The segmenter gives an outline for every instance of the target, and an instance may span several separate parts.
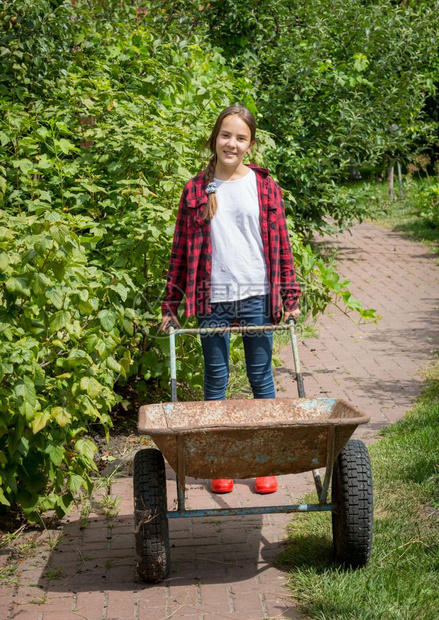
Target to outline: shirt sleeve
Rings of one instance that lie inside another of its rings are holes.
[[[186,185],[181,196],[178,209],[173,241],[167,274],[167,278],[164,298],[162,304],[162,315],[165,316],[170,314],[176,315],[186,288],[187,272],[187,196],[188,190]]]
[[[294,262],[286,219],[285,208],[282,197],[282,190],[277,186],[279,208],[279,245],[281,294],[283,306],[285,311],[292,311],[298,308],[298,300],[301,295],[301,289],[296,279]]]

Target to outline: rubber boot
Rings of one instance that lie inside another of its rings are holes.
[[[228,493],[232,491],[234,487],[234,483],[232,479],[211,479],[211,491],[214,493]]]
[[[276,492],[278,489],[278,485],[277,480],[275,476],[269,476],[265,477],[260,477],[256,478],[255,483],[255,492],[259,494],[267,494]]]

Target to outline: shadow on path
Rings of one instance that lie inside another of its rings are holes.
[[[232,583],[253,578],[268,569],[273,560],[284,548],[283,543],[268,541],[262,533],[262,516],[223,517],[219,519],[177,519],[169,521],[172,571],[167,581],[152,586],[141,582],[137,577],[135,541],[133,518],[129,515],[121,515],[109,520],[102,516],[91,518],[88,526],[82,529],[78,521],[66,523],[59,543],[49,556],[38,585],[51,592],[86,592],[108,590],[129,591],[154,587],[163,588],[173,583],[181,585],[193,584],[201,581],[205,584]]]

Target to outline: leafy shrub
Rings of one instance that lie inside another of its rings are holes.
[[[55,508],[60,515],[66,510],[78,489],[91,483],[88,471],[95,469],[93,458],[96,446],[82,436],[91,424],[98,423],[108,430],[110,423],[109,411],[116,401],[112,385],[119,375],[126,376],[131,364],[130,353],[121,346],[124,324],[131,325],[132,315],[122,304],[133,284],[128,280],[121,282],[112,270],[105,272],[89,264],[85,251],[74,231],[94,224],[80,216],[72,217],[53,210],[37,215],[10,216],[7,222],[5,211],[1,212],[0,244],[1,296],[0,323],[0,406],[2,413],[0,421],[1,503],[8,504],[18,501],[31,518],[37,508]],[[53,491],[48,496],[44,494],[49,483]]]
[[[418,193],[415,202],[415,206],[418,212],[419,216],[431,222],[432,226],[439,227],[439,183],[429,183]]]
[[[78,3],[73,7],[60,3],[17,1],[15,27],[3,30],[1,48],[4,60],[0,77],[0,146],[1,250],[0,265],[1,429],[0,446],[1,504],[19,502],[31,520],[41,511],[53,507],[60,515],[67,510],[80,486],[90,486],[95,446],[85,435],[91,424],[99,424],[109,432],[111,408],[119,401],[114,384],[130,375],[138,388],[152,381],[159,394],[168,389],[163,363],[167,342],[155,337],[160,313],[159,303],[172,237],[172,217],[184,182],[199,169],[199,150],[213,116],[237,97],[251,97],[248,81],[233,79],[219,52],[203,52],[196,37],[187,42],[168,29],[160,40],[154,30],[154,15],[139,17],[133,8],[107,3],[104,8]],[[200,374],[197,351],[179,363],[182,381],[186,386]]]

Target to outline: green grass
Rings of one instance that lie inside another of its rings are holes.
[[[374,221],[381,224],[414,240],[430,245],[432,249],[439,253],[439,228],[435,226],[427,219],[419,217],[415,209],[409,204],[398,201],[388,204],[386,211],[374,218]]]
[[[419,192],[425,189],[427,183],[426,179],[404,177],[403,186],[405,194],[402,201],[396,181],[394,191],[396,200],[390,201],[388,195],[387,182],[355,182],[355,186],[351,184],[350,189],[358,192],[359,200],[367,201],[369,219],[377,223],[381,224],[414,240],[428,244],[439,254],[439,228],[429,219],[420,215],[421,209],[418,203]]]
[[[332,536],[330,515],[314,513],[295,517],[290,526],[288,549],[278,558],[279,564],[290,571],[289,585],[293,596],[299,600],[302,611],[310,618],[321,620],[410,620],[414,619],[437,620],[439,615],[439,362],[429,373],[426,390],[405,418],[384,431],[383,438],[370,447],[374,484],[374,538],[371,562],[367,567],[356,571],[342,570],[332,561]]]

